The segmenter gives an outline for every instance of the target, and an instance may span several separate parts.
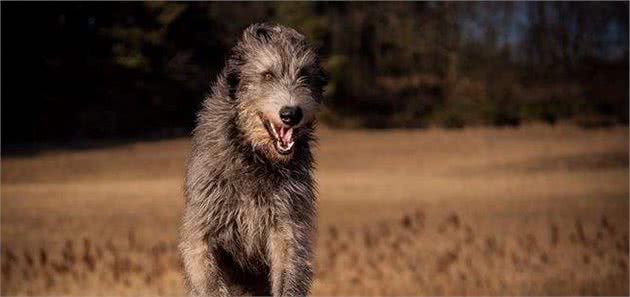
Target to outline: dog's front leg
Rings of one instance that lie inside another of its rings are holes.
[[[274,297],[285,296],[306,296],[309,291],[312,279],[311,254],[312,247],[311,246],[310,226],[299,225],[295,224],[285,224],[272,230],[270,238],[271,266],[271,275],[272,293]]]
[[[221,267],[219,267],[214,251],[214,245],[208,242],[207,226],[201,216],[191,208],[186,207],[184,217],[184,222],[181,227],[180,234],[181,237],[179,247],[183,260],[186,284],[188,288],[188,295],[192,297],[226,296],[230,295],[227,287],[223,278]]]

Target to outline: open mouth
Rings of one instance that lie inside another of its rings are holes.
[[[261,119],[270,136],[273,138],[275,148],[279,154],[286,155],[291,153],[293,149],[294,143],[294,133],[294,128],[290,127],[286,127],[281,124],[276,126],[271,120],[266,120],[261,117]]]

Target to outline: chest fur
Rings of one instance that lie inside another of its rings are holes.
[[[287,200],[271,196],[265,197],[246,195],[239,195],[241,196],[231,197],[232,201],[223,203],[223,208],[219,210],[222,219],[213,221],[216,232],[215,234],[217,242],[234,257],[236,261],[240,262],[243,266],[250,266],[255,263],[264,263],[268,264],[268,259],[267,255],[269,238],[271,231],[280,219],[286,217],[285,212],[283,207],[279,205],[278,200]]]

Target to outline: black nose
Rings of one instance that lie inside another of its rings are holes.
[[[296,106],[285,106],[280,109],[279,114],[281,121],[285,124],[291,126],[298,124],[301,120],[303,116],[303,114],[301,108]]]

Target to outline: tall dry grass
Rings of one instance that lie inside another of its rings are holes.
[[[459,131],[321,131],[318,149],[319,217],[313,295],[628,295],[628,130],[624,128],[585,131],[570,127],[531,126],[514,130],[466,129]],[[67,295],[174,296],[183,294],[181,264],[176,253],[176,229],[181,210],[181,180],[188,139],[136,144],[94,150],[50,152],[34,156],[2,158],[2,244],[1,257],[2,295]]]

